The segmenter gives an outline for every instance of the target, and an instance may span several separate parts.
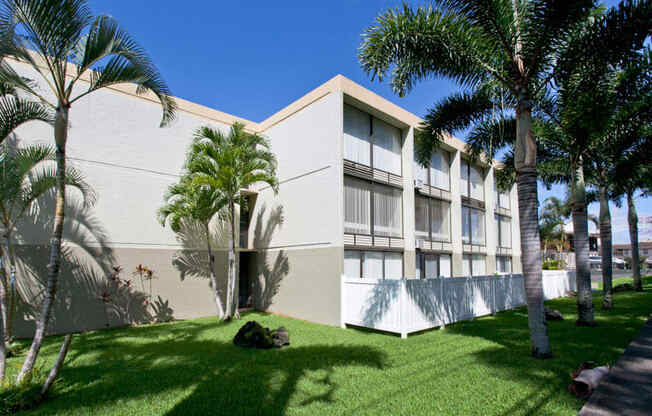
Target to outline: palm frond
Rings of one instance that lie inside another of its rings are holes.
[[[0,144],[17,128],[24,123],[31,121],[40,121],[51,124],[54,122],[53,115],[49,109],[37,102],[27,100],[13,96],[5,95],[0,98]]]

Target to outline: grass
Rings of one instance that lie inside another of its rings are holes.
[[[606,312],[596,308],[597,328],[575,327],[575,299],[557,299],[546,304],[564,313],[566,320],[548,324],[555,357],[544,361],[530,358],[526,309],[520,309],[449,326],[444,330],[431,330],[402,340],[395,336],[353,329],[346,330],[275,316],[255,313],[247,314],[242,321],[225,324],[211,318],[134,328],[97,331],[74,337],[67,364],[48,401],[28,414],[69,415],[183,415],[206,414],[242,415],[459,414],[515,415],[522,414],[575,415],[584,403],[568,394],[569,374],[584,360],[613,364],[640,329],[652,310],[652,275],[644,279],[646,293],[616,293],[614,309]],[[239,326],[253,318],[270,327],[286,326],[291,336],[292,345],[280,350],[248,350],[235,347],[231,341]],[[61,338],[50,338],[43,349],[44,368],[50,368]],[[10,371],[15,373],[22,357],[10,359]]]
[[[620,277],[618,278],[613,278],[612,281],[612,287],[628,283],[629,284],[633,284],[633,278],[631,277]],[[603,284],[601,280],[597,285],[599,291],[603,290]]]

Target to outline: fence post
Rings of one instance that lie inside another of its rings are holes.
[[[346,292],[345,283],[345,275],[342,273],[340,281],[340,328],[346,328],[346,301],[345,290]]]
[[[440,282],[440,290],[439,305],[441,309],[442,313],[441,318],[441,329],[445,329],[446,327],[447,320],[447,316],[444,315],[445,308],[444,289],[444,277],[440,276],[439,278]]]
[[[406,286],[407,282],[405,276],[400,282],[400,294],[399,298],[400,306],[399,310],[400,312],[400,332],[402,340],[407,338],[407,312],[406,314],[407,306],[407,295]]]

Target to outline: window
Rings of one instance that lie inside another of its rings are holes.
[[[497,244],[498,247],[511,248],[511,218],[509,217],[499,215],[495,215],[496,226]]]
[[[381,236],[402,237],[402,190],[391,187],[374,184],[373,189],[373,205],[374,209],[373,220],[373,234]]]
[[[497,208],[510,209],[510,197],[508,192],[503,192],[499,191],[495,182],[494,183],[494,199],[495,207]]]
[[[415,234],[417,238],[427,239],[433,241],[450,241],[450,202],[419,196],[415,196]]]
[[[485,245],[485,224],[484,211],[466,206],[462,206],[462,222],[463,230],[462,237],[463,243],[470,244]]]
[[[512,270],[511,265],[511,259],[510,257],[502,256],[497,256],[496,259],[496,270],[498,274],[511,274]]]
[[[400,130],[376,118],[372,118],[373,162],[373,167],[401,176],[401,134]]]
[[[418,252],[417,255],[417,265],[416,263],[417,278],[423,279],[443,277],[451,277],[451,256],[448,254],[439,254]]]
[[[481,201],[484,201],[484,193],[483,182],[484,184],[483,174],[481,170],[473,166],[469,165],[466,161],[462,160],[461,167],[461,172],[460,183],[462,196],[463,196]]]
[[[348,105],[344,105],[344,158],[348,160],[395,174],[401,176],[401,130],[390,125],[381,120],[377,119],[366,113]]]
[[[418,163],[415,158],[414,165],[414,169],[415,179],[422,181],[424,184],[444,190],[449,191],[450,189],[450,164],[448,152],[439,150],[433,153],[428,166],[424,166]]]
[[[371,166],[371,145],[370,122],[369,115],[351,106],[344,105],[344,120],[343,124],[344,134],[344,158],[364,165]]]
[[[470,254],[464,254],[463,257],[463,272],[464,276],[479,276],[486,275],[486,264],[484,255]]]
[[[401,279],[403,276],[403,257],[402,253],[396,252],[370,251],[344,250],[344,273],[347,278],[386,279]]]
[[[402,237],[402,190],[350,177],[344,176],[344,231],[348,233],[396,237]]]
[[[370,200],[371,196],[370,183],[349,177],[344,177],[344,187],[345,193],[344,197],[345,203],[345,232],[357,234],[371,234],[371,230],[370,225],[371,221]]]

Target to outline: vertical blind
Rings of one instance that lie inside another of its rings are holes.
[[[464,196],[475,199],[480,201],[484,201],[484,181],[482,171],[474,166],[469,165],[466,161],[462,160],[461,167],[461,175],[460,179],[461,193]]]
[[[442,254],[426,253],[420,252],[417,257],[416,272],[417,278],[426,278],[424,279],[443,277],[451,277],[451,254]]]
[[[344,105],[344,118],[343,122],[344,136],[344,158],[364,165],[370,166],[371,162],[370,153],[371,155],[370,126],[369,115],[351,106]]]
[[[346,233],[367,234],[371,234],[370,222],[371,218],[370,209],[370,201],[371,195],[369,183],[364,181],[346,176],[344,179],[345,221],[344,229]]]
[[[450,241],[450,202],[419,196],[415,196],[415,234],[417,238],[429,239],[433,241]]]
[[[403,275],[403,265],[402,261],[403,257],[402,253],[396,252],[346,250],[345,250],[344,255],[344,273],[347,278],[386,279],[401,279]]]
[[[481,276],[486,275],[486,262],[485,255],[478,255],[465,254],[463,257],[463,272],[464,276]]]
[[[450,170],[449,159],[446,154],[441,151],[437,151],[432,154],[430,164],[430,185],[445,190],[450,190],[450,182],[449,178],[450,174]]]
[[[511,248],[511,219],[508,217],[499,215],[495,215],[496,225],[496,233],[498,240],[498,246],[500,247]]]
[[[381,236],[402,237],[402,190],[382,185],[374,184],[374,234]]]
[[[379,119],[373,118],[373,167],[384,170],[397,175],[401,175],[401,135],[400,130],[390,125]]]
[[[483,245],[485,244],[485,224],[484,211],[465,206],[462,206],[462,221],[463,231],[462,239],[464,243],[469,243]]]
[[[494,181],[494,202],[496,207],[498,207],[506,209],[510,209],[510,205],[509,194],[508,192],[500,192],[497,187],[496,183]]]
[[[344,211],[345,215],[344,222],[345,233],[371,234],[371,206],[372,195],[371,191],[373,188],[373,234],[381,236],[402,237],[402,190],[378,184],[374,184],[355,178],[344,176]]]
[[[344,105],[344,119],[343,123],[344,135],[344,158],[361,164],[393,173],[401,176],[401,130],[381,120],[372,117],[366,113],[348,105]],[[373,167],[371,160],[373,150]],[[373,140],[372,137],[372,127],[373,129]]]

